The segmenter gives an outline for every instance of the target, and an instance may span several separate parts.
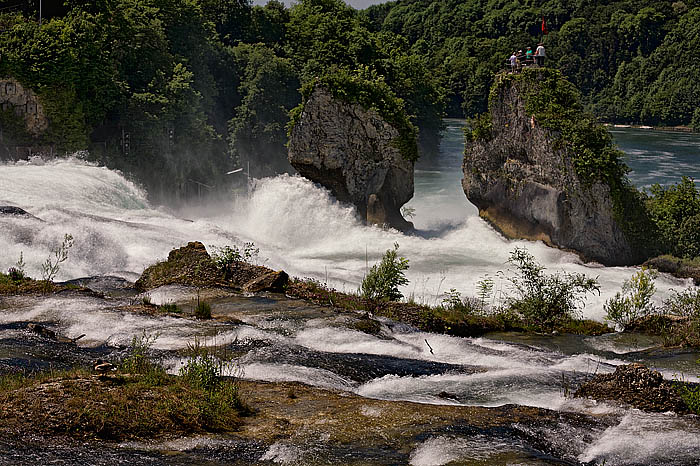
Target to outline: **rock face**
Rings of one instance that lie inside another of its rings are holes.
[[[334,99],[329,91],[318,86],[305,104],[303,114],[293,129],[289,144],[289,161],[301,175],[328,188],[339,201],[351,203],[356,206],[361,217],[369,223],[389,226],[402,230],[412,229],[412,225],[401,216],[400,207],[413,197],[413,163],[403,158],[398,150],[392,143],[398,136],[398,131],[380,117],[378,113],[356,104],[350,104]]]
[[[574,397],[587,397],[599,400],[609,400],[618,401],[646,411],[659,412],[673,411],[679,414],[689,413],[689,409],[683,401],[672,383],[663,379],[662,375],[656,371],[652,371],[640,364],[619,365],[613,374],[600,374],[595,376],[583,385],[575,392]]]
[[[17,81],[13,78],[0,78],[0,108],[4,111],[12,111],[19,117],[23,118],[27,132],[35,137],[39,136],[48,128],[49,124],[41,104],[37,95],[31,89],[26,89]]]
[[[171,250],[166,261],[152,265],[145,270],[135,284],[137,290],[143,291],[170,284],[179,284],[195,286],[215,286],[220,280],[220,274],[215,264],[208,253],[205,246],[200,242],[190,242],[186,246]]]
[[[157,263],[147,268],[135,284],[137,290],[144,291],[166,285],[173,284],[207,287],[222,286],[241,290],[252,293],[264,291],[282,292],[288,283],[288,275],[283,271],[274,271],[266,267],[251,264],[241,261],[233,261],[223,272],[219,269],[201,242],[190,242],[186,246],[172,250],[169,254],[167,261]]]
[[[645,259],[628,241],[613,215],[613,203],[609,186],[599,181],[586,185],[578,177],[572,161],[570,149],[551,131],[541,126],[537,120],[526,112],[526,94],[539,83],[535,76],[529,80],[514,80],[504,85],[494,84],[489,105],[490,134],[467,143],[463,165],[463,189],[468,199],[478,207],[480,214],[508,237],[544,241],[550,245],[576,251],[586,260],[592,260],[607,265],[626,265],[639,263]]]
[[[661,272],[671,274],[679,278],[692,278],[694,282],[695,286],[700,286],[700,266],[696,265],[692,261],[687,261],[669,256],[660,256],[646,261],[642,266],[653,268]]]
[[[34,217],[27,212],[23,209],[15,206],[0,206],[0,215],[8,215],[21,216]]]

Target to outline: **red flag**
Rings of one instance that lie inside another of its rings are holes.
[[[543,36],[548,34],[547,26],[546,28],[546,23],[543,15],[542,17],[542,23],[541,28]]]

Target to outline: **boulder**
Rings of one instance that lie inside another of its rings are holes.
[[[23,217],[37,220],[42,221],[38,218],[21,208],[14,206],[4,205],[6,206],[0,206],[0,215]]]
[[[619,365],[613,374],[596,374],[592,379],[585,383],[574,393],[574,397],[586,397],[598,400],[610,400],[624,403],[645,411],[658,412],[674,411],[679,414],[689,413],[689,409],[682,399],[673,383],[665,380],[658,371],[652,371],[641,364]]]
[[[388,123],[375,111],[335,99],[327,89],[317,85],[305,104],[303,113],[291,132],[288,156],[291,164],[301,175],[328,188],[339,201],[355,205],[362,219],[368,223],[390,226],[402,230],[410,230],[414,226],[402,217],[399,209],[412,198],[414,189],[413,162],[406,160],[393,143],[399,136],[398,130]]]
[[[170,284],[177,284],[202,287],[212,287],[219,286],[237,289],[252,293],[263,291],[283,292],[288,280],[288,275],[283,271],[275,271],[266,267],[255,265],[242,261],[232,261],[225,269],[221,270],[210,256],[202,242],[190,242],[186,246],[172,250],[169,254],[167,261],[160,262],[147,268],[135,284],[136,290],[143,291]]]
[[[0,206],[0,214],[3,215],[8,215],[27,216],[31,216],[31,214],[20,208],[15,206]]]
[[[661,272],[670,274],[679,278],[691,278],[696,286],[700,286],[700,266],[696,265],[693,261],[683,259],[670,256],[659,256],[645,261],[643,265],[649,268],[653,268]]]
[[[283,292],[287,284],[289,277],[284,271],[269,271],[247,282],[242,286],[242,290],[246,292],[253,293],[265,291],[278,292]]]
[[[577,173],[573,155],[588,148],[573,147],[562,135],[545,126],[529,111],[528,99],[539,95],[544,81],[563,87],[573,95],[568,83],[550,70],[534,70],[517,76],[499,75],[491,91],[488,113],[482,121],[484,131],[468,133],[463,166],[463,188],[467,198],[478,208],[481,216],[491,223],[507,237],[543,241],[549,245],[575,251],[585,260],[596,261],[606,265],[625,265],[638,264],[645,259],[644,253],[634,246],[626,235],[614,214],[614,202],[609,185],[600,180],[582,180]],[[576,100],[569,102],[565,100],[556,106],[570,106],[567,116],[573,118],[585,118]],[[605,142],[605,135],[600,140]]]
[[[143,291],[170,284],[178,284],[196,286],[215,286],[220,280],[220,274],[216,265],[201,242],[190,242],[186,246],[172,250],[169,254],[167,261],[157,263],[147,268],[135,284],[136,290]]]

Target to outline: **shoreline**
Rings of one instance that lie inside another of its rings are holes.
[[[664,132],[679,133],[688,133],[693,134],[694,132],[691,127],[685,126],[653,126],[645,125],[623,124],[603,123],[604,127],[615,129],[640,129],[644,130]]]

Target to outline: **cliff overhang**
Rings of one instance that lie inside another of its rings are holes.
[[[301,175],[326,187],[339,201],[354,204],[361,219],[371,224],[386,225],[401,230],[410,230],[413,226],[401,216],[400,208],[412,198],[414,185],[413,160],[407,157],[401,141],[406,141],[400,130],[386,120],[377,110],[358,103],[352,103],[335,97],[331,90],[318,84],[312,90],[301,111],[295,118],[290,136],[288,157],[291,164]],[[415,137],[412,142],[415,150]]]
[[[523,71],[519,74],[501,74],[497,78],[489,94],[489,111],[471,121],[465,132],[466,141],[462,183],[467,198],[478,207],[481,215],[508,237],[544,241],[548,244],[577,252],[585,261],[595,261],[607,265],[627,265],[638,264],[648,257],[643,244],[644,229],[648,223],[643,217],[642,199],[625,177],[627,169],[607,130],[591,115],[584,112],[580,102],[578,91],[555,70],[543,68]]]

